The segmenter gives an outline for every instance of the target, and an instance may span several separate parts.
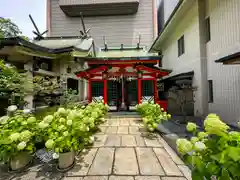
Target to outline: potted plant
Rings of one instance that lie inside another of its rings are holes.
[[[45,145],[47,149],[54,151],[53,158],[58,160],[58,167],[57,167],[60,171],[64,171],[68,170],[73,167],[75,158],[75,152],[79,150],[84,147],[84,142],[90,139],[87,133],[89,131],[89,127],[82,121],[81,122],[82,113],[74,108],[73,110],[69,109],[59,108],[53,115],[49,115],[43,118],[43,120],[38,124],[39,128],[43,129],[45,138]],[[79,143],[79,138],[83,139],[82,143]]]
[[[171,115],[166,113],[163,108],[159,108],[161,107],[157,104],[154,104],[153,100],[152,102],[145,102],[141,104],[137,105],[137,110],[143,118],[144,127],[150,132],[152,132],[159,128],[159,124],[161,124],[165,122],[172,117],[171,116]]]
[[[32,159],[32,155],[35,150],[34,142],[34,138],[36,125],[36,118],[29,114],[30,111],[17,111],[17,107],[13,105],[13,106],[8,107],[8,116],[1,117],[0,122],[0,127],[1,131],[0,138],[0,160],[9,163],[9,169],[14,171],[19,170],[21,171],[24,168],[30,163]]]
[[[222,122],[219,117],[215,114],[209,114],[205,120],[204,125],[205,131],[202,132],[198,131],[197,125],[193,123],[188,123],[187,128],[188,131],[192,132],[194,136],[190,140],[184,139],[177,139],[177,147],[178,151],[189,165],[192,169],[192,180],[208,179],[231,180],[240,179],[240,174],[239,170],[240,166],[240,132],[231,131],[229,126]]]

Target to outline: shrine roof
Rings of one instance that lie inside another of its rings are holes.
[[[54,38],[47,38],[37,41],[33,41],[33,43],[38,45],[44,47],[51,49],[62,49],[67,48],[65,49],[73,48],[84,51],[88,51],[91,47],[93,42],[93,39],[92,38],[86,39],[82,39],[77,37],[75,38],[61,38],[55,37],[57,38],[52,37]]]
[[[152,53],[147,53],[149,52],[143,49],[132,49],[128,48],[130,49],[122,49],[124,50],[118,49],[112,49],[112,50],[110,49],[106,51],[102,51],[102,50],[97,53],[96,57],[99,58],[114,58],[118,57],[116,58],[129,57],[142,57],[146,56],[147,57],[156,55]]]

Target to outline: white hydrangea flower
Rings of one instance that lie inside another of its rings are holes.
[[[53,153],[52,157],[54,158],[52,159],[58,159],[59,158],[59,154],[57,153]]]
[[[36,118],[34,117],[30,117],[27,119],[27,123],[32,123],[36,122]]]
[[[63,123],[67,120],[64,118],[60,118],[59,121],[61,123]]]
[[[196,149],[197,150],[201,151],[205,149],[206,149],[206,147],[204,143],[199,141],[200,142],[196,142],[194,145]]]
[[[39,128],[43,129],[49,126],[49,124],[44,122],[45,121],[42,121],[38,124]]]
[[[68,134],[68,131],[64,131],[66,132],[63,132],[63,134],[65,137],[68,136],[69,132]]]
[[[0,117],[0,124],[6,124],[9,118],[9,116],[4,116]]]
[[[26,142],[23,141],[21,142],[17,145],[17,149],[19,150],[23,150],[26,146]]]
[[[17,110],[18,109],[16,105],[12,105],[8,107],[7,110],[9,112],[13,112]]]
[[[94,142],[94,136],[92,136],[91,135],[90,140],[91,143]]]
[[[53,147],[54,143],[55,142],[51,139],[50,139],[46,141],[45,146],[49,149],[51,149]]]
[[[57,112],[60,114],[65,114],[67,111],[63,108],[59,108]]]
[[[30,109],[24,109],[23,112],[24,114],[28,114],[32,112],[31,111]]]
[[[12,142],[17,141],[20,137],[20,133],[14,133],[12,134],[11,134],[9,138]]]
[[[67,125],[70,126],[72,125],[72,120],[67,120]]]
[[[54,117],[52,115],[48,115],[44,117],[43,121],[49,123],[53,120]]]
[[[86,149],[84,149],[83,148],[82,153],[85,153],[86,151]]]
[[[27,121],[23,121],[22,120],[21,125],[27,125]]]

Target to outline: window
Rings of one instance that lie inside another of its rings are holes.
[[[205,20],[206,26],[206,43],[210,41],[211,39],[211,33],[210,22],[210,18],[209,17]]]
[[[67,87],[69,91],[70,89],[76,91],[78,95],[78,80],[70,78],[68,79],[67,80]]]
[[[180,56],[185,53],[184,39],[184,36],[182,36],[178,41],[178,56]]]
[[[213,103],[213,84],[212,80],[208,80],[208,89],[209,87],[208,92],[208,101],[209,103]]]

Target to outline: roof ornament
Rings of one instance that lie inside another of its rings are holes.
[[[141,34],[139,34],[139,37],[137,45],[137,49],[140,49],[140,44],[141,38]]]
[[[29,17],[36,31],[31,31],[37,36],[33,39],[36,40],[40,40],[45,38],[42,36],[48,32],[48,30],[46,30],[42,33],[40,33],[40,32],[32,17],[29,13]]]
[[[124,48],[122,43],[121,46],[120,50],[122,51]]]
[[[103,36],[104,46],[104,51],[108,51],[107,42],[105,38],[105,36]]]
[[[83,16],[82,12],[80,12],[82,26],[83,28],[83,30],[84,31],[80,30],[80,36],[82,39],[86,39],[90,37],[90,35],[88,34],[90,30],[91,29],[87,29],[86,31],[86,29]]]

